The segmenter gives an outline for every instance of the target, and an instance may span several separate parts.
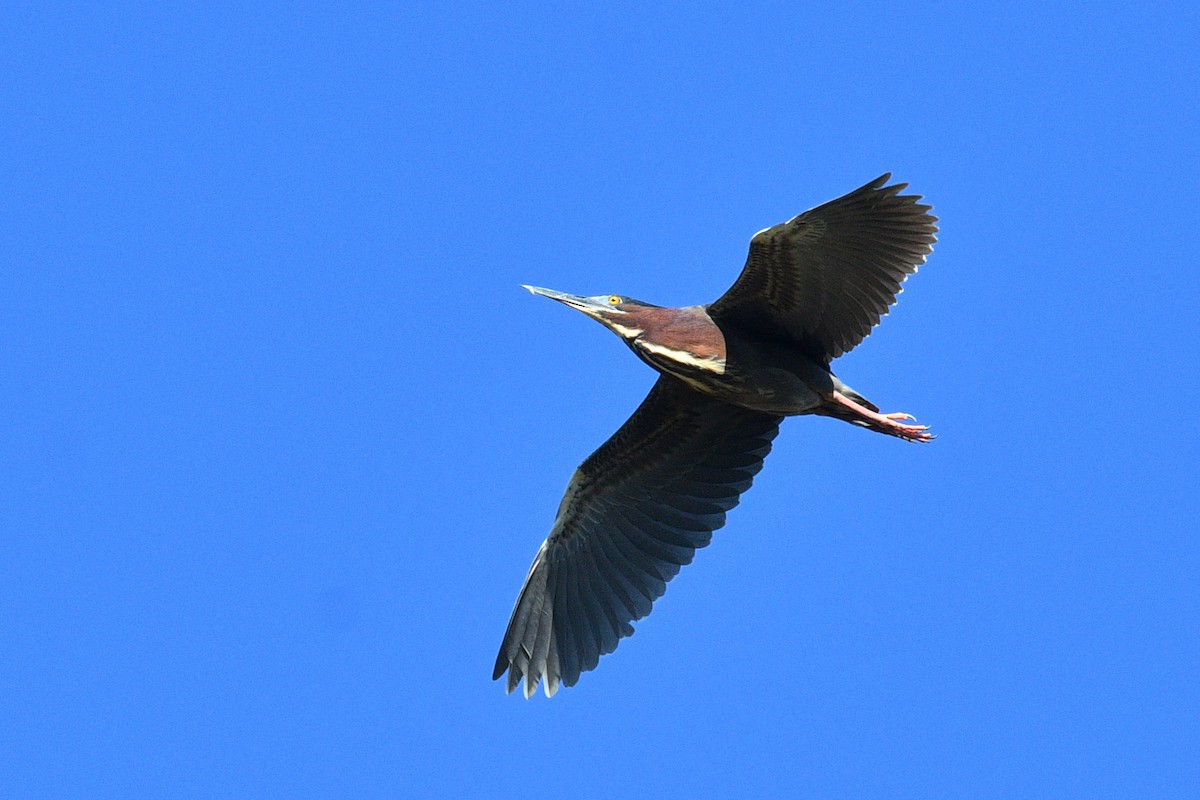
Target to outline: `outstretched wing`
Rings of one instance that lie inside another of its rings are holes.
[[[662,376],[632,417],[576,470],[569,484],[550,533],[537,554],[520,593],[495,664],[494,680],[508,672],[507,689],[511,693],[523,680],[525,697],[531,696],[544,678],[547,697],[553,695],[561,682],[573,686],[582,672],[595,668],[601,655],[614,651],[620,639],[633,634],[632,621],[645,617],[682,565],[690,563],[697,548],[706,546],[760,469],[782,418],[731,406],[691,390],[672,377]]]
[[[752,238],[747,263],[735,284],[707,310],[714,319],[739,326],[765,337],[790,342],[824,364],[852,349],[863,340],[895,301],[902,282],[924,262],[936,239],[936,218],[917,196],[899,194],[908,184],[885,185],[891,174],[887,174],[840,198],[803,213],[789,221],[761,231]]]

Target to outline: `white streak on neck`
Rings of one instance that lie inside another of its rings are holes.
[[[636,344],[648,352],[676,363],[720,374],[724,374],[726,366],[725,358],[716,357],[698,357],[690,353],[639,339]]]
[[[637,328],[633,328],[616,323],[609,319],[604,323],[621,336],[627,339],[632,339],[642,334],[644,330]]]

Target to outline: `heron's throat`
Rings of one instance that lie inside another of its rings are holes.
[[[701,354],[640,338],[634,345],[644,351],[651,360],[659,364],[665,369],[686,378],[688,373],[697,370],[720,375],[726,372],[726,358],[713,354]]]
[[[624,325],[613,320],[611,316],[604,319],[603,323],[625,340],[631,342],[641,336],[645,332],[641,328]]]

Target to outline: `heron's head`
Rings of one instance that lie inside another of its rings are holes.
[[[578,296],[544,288],[522,285],[532,293],[548,297],[575,309],[596,320],[615,333],[628,343],[632,343],[650,327],[651,320],[660,316],[667,309],[627,297],[619,295]]]

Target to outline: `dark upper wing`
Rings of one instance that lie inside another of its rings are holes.
[[[813,357],[826,363],[850,350],[863,340],[895,301],[901,283],[923,263],[937,237],[936,219],[917,196],[898,194],[908,184],[884,185],[891,177],[888,173],[853,192],[806,212],[785,223],[761,231],[752,238],[747,263],[735,284],[707,310],[714,319],[735,324],[770,338],[791,341]]]
[[[668,582],[725,521],[726,512],[737,504],[769,451],[781,418],[731,406],[690,390],[674,378],[662,376],[632,417],[577,469],[568,486],[550,534],[538,552],[518,598],[495,665],[494,679],[508,671],[507,689],[509,693],[524,680],[524,695],[530,697],[544,677],[548,697],[562,684],[574,685],[582,672],[594,669],[600,656],[615,650],[619,640],[634,633],[630,622],[646,616]]]

